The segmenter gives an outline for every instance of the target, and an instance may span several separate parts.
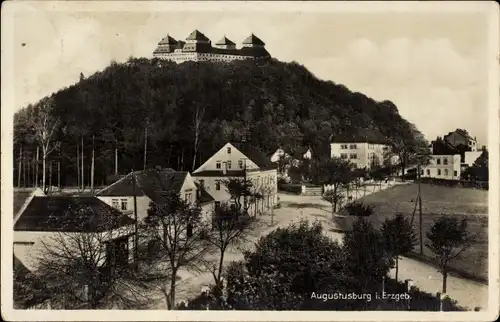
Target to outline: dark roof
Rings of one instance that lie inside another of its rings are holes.
[[[178,44],[177,40],[176,40],[167,34],[167,36],[162,39],[158,44],[159,45],[176,45]]]
[[[169,168],[163,169],[150,169],[143,171],[138,171],[131,173],[99,192],[96,196],[134,196],[133,179],[135,176],[136,182],[135,196],[148,196],[152,201],[159,202],[164,194],[168,191],[180,191],[188,172],[180,172]]]
[[[253,162],[262,170],[268,169],[272,169],[276,168],[276,165],[272,163],[268,157],[262,152],[257,149],[249,143],[230,143],[246,156]]]
[[[192,40],[205,41],[209,41],[209,40],[204,34],[197,30],[195,30],[185,39],[188,40]]]
[[[266,44],[263,41],[252,33],[252,34],[243,41],[243,44],[247,44],[260,45],[264,46]]]
[[[16,215],[21,209],[25,203],[31,195],[33,191],[14,191],[13,194],[13,216],[15,217]]]
[[[45,197],[34,197],[29,204],[14,226],[14,231],[49,231],[72,232],[101,232],[133,224],[135,221],[129,217],[95,197],[43,196]]]
[[[216,42],[216,45],[235,45],[235,43],[230,40],[229,40],[225,35],[222,39]]]
[[[198,202],[201,204],[203,204],[215,201],[215,200],[211,194],[207,192],[205,188],[199,183],[195,183],[198,189],[200,194],[198,198]]]

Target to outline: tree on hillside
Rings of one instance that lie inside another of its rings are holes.
[[[47,192],[46,180],[47,174],[47,157],[57,148],[59,144],[54,136],[58,126],[60,125],[59,120],[54,117],[53,114],[54,103],[52,99],[43,99],[30,110],[28,110],[29,115],[28,118],[28,123],[34,130],[35,139],[42,148],[42,191]]]
[[[450,263],[460,257],[464,251],[470,247],[473,240],[471,236],[469,235],[467,227],[467,221],[464,217],[460,222],[457,218],[448,216],[442,216],[435,220],[434,224],[427,233],[427,237],[430,242],[426,246],[435,254],[437,263],[443,277],[442,286],[442,292],[446,294],[447,288],[447,278]]]
[[[384,244],[389,253],[392,255],[395,261],[395,270],[396,268],[395,276],[396,282],[398,279],[398,269],[399,257],[412,251],[417,243],[417,239],[411,222],[401,214],[397,214],[393,219],[386,219],[382,226],[381,231],[384,240]]]
[[[346,205],[345,209],[350,216],[363,217],[367,217],[371,216],[374,212],[374,207],[371,205],[367,204],[363,204],[363,203],[358,201],[354,201]]]
[[[181,269],[198,271],[204,267],[205,260],[204,257],[209,252],[213,245],[206,239],[210,235],[208,230],[209,224],[203,222],[201,215],[201,211],[199,207],[193,207],[181,198],[177,192],[167,192],[163,197],[161,202],[151,202],[145,222],[145,226],[142,230],[145,242],[156,247],[155,266],[165,270],[165,274],[170,276],[169,280],[162,288],[169,309],[174,309],[176,304],[176,291],[178,283],[178,275]]]
[[[368,222],[362,218],[358,218],[353,224],[351,230],[347,231],[343,238],[343,250],[346,255],[345,269],[349,272],[351,280],[350,285],[354,285],[356,292],[366,292],[373,291],[375,286],[379,285],[390,269],[393,265],[393,260],[387,252],[385,248],[381,234]]]
[[[232,247],[238,247],[249,242],[250,233],[256,225],[255,219],[246,215],[240,210],[233,208],[226,204],[221,204],[218,208],[214,210],[212,229],[208,241],[219,253],[218,262],[217,264],[209,263],[208,268],[213,276],[216,288],[221,291],[223,287],[223,281],[224,257],[228,249]]]

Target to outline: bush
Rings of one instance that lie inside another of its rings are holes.
[[[373,214],[374,212],[374,207],[371,205],[366,205],[361,202],[359,202],[355,201],[348,204],[344,208],[349,216],[363,217],[367,217]]]
[[[302,193],[302,185],[300,184],[282,184],[277,187],[281,190],[287,192],[299,194]]]
[[[421,178],[421,183],[428,184],[444,186],[449,187],[458,187],[478,189],[488,190],[489,186],[487,181],[475,181],[457,180],[453,180],[437,178],[423,177],[425,178]]]

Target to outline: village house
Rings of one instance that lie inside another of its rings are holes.
[[[459,180],[461,173],[461,157],[458,153],[454,155],[432,155],[428,165],[427,165],[421,169],[421,177],[427,177],[440,179],[455,180]]]
[[[478,150],[476,138],[471,136],[466,130],[462,129],[457,129],[454,131],[449,133],[443,137],[444,141],[450,144],[451,146],[456,148],[460,145],[468,147],[470,151],[474,152]]]
[[[312,157],[312,152],[310,148],[304,147],[300,147],[295,149],[295,150],[292,156],[281,148],[279,148],[271,155],[270,160],[272,163],[276,164],[279,176],[287,177],[289,168],[293,166],[298,166],[302,161],[308,159],[309,161]]]
[[[252,182],[254,192],[259,192],[264,198],[250,203],[249,212],[262,212],[266,209],[272,208],[277,202],[277,172],[276,165],[271,162],[269,158],[248,143],[227,143],[210,157],[197,169],[192,174],[194,179],[214,197],[216,207],[222,203],[231,202],[231,197],[227,190],[224,182],[232,178],[236,178],[242,180],[246,179]]]
[[[201,187],[196,184],[191,175],[187,172],[176,171],[169,168],[157,168],[133,172],[128,174],[109,186],[103,189],[97,193],[97,197],[109,205],[132,217],[134,216],[134,195],[136,196],[137,212],[137,217],[140,222],[146,217],[151,202],[162,203],[162,197],[168,192],[177,192],[188,203],[194,205],[199,204],[205,219],[211,218],[213,213],[214,199]]]
[[[356,165],[357,168],[366,168],[368,169],[374,166],[382,166],[387,157],[389,160],[391,164],[397,164],[397,156],[390,156],[391,146],[380,142],[373,142],[356,140],[344,141],[337,141],[330,143],[331,153],[331,158],[336,157],[347,160]]]
[[[101,264],[125,264],[131,261],[133,252],[134,220],[128,217],[94,197],[47,196],[41,195],[35,190],[20,207],[16,206],[19,210],[14,217],[14,238],[13,249],[14,255],[24,267],[33,272],[37,269],[40,256],[44,256],[47,247],[58,252],[61,248],[60,243],[66,242],[69,249],[77,238],[89,238],[95,242],[96,249],[105,249],[101,255]]]

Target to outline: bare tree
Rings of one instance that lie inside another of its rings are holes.
[[[42,247],[38,257],[38,264],[35,273],[36,277],[44,282],[39,286],[43,290],[36,290],[45,296],[37,302],[50,300],[52,308],[70,309],[131,308],[139,308],[150,303],[147,295],[148,285],[145,272],[137,273],[130,270],[129,261],[128,239],[124,238],[133,233],[132,225],[120,225],[123,221],[117,211],[102,209],[97,210],[91,206],[77,201],[70,206],[64,215],[51,214],[45,226],[52,227],[58,226],[57,231],[41,241]]]
[[[245,244],[249,241],[250,233],[256,225],[256,220],[244,214],[241,210],[231,207],[227,204],[221,204],[218,208],[214,210],[213,218],[214,218],[212,230],[210,236],[208,239],[209,243],[218,251],[219,255],[217,264],[209,263],[208,267],[214,279],[216,287],[220,290],[222,290],[224,263],[224,257],[227,250],[232,247],[237,247]]]
[[[202,126],[203,119],[206,108],[205,106],[199,107],[201,106],[197,105],[196,110],[194,114],[193,120],[194,142],[194,150],[192,167],[192,171],[194,171],[196,166],[196,159],[198,152],[200,141]]]
[[[46,167],[47,159],[51,152],[57,148],[59,142],[55,142],[53,136],[59,124],[59,120],[52,115],[54,104],[53,100],[49,98],[43,98],[38,104],[34,106],[29,117],[29,121],[34,130],[35,138],[42,148],[42,188],[45,193],[46,191]]]
[[[245,202],[248,198],[252,197],[253,193],[253,183],[250,179],[244,178],[230,178],[221,182],[226,186],[226,191],[229,195],[237,210],[243,210],[247,213],[250,204],[249,202]],[[242,205],[242,197],[244,202]]]
[[[166,301],[167,307],[171,310],[175,309],[178,274],[182,269],[196,271],[200,271],[205,265],[205,258],[212,246],[207,237],[209,236],[208,225],[202,221],[201,210],[198,206],[193,206],[188,202],[182,199],[177,192],[166,191],[159,202],[151,202],[142,232],[143,236],[142,240],[147,243],[149,249],[154,249],[154,266],[159,270],[164,270],[165,274],[170,276],[169,281],[165,282],[162,288]]]

